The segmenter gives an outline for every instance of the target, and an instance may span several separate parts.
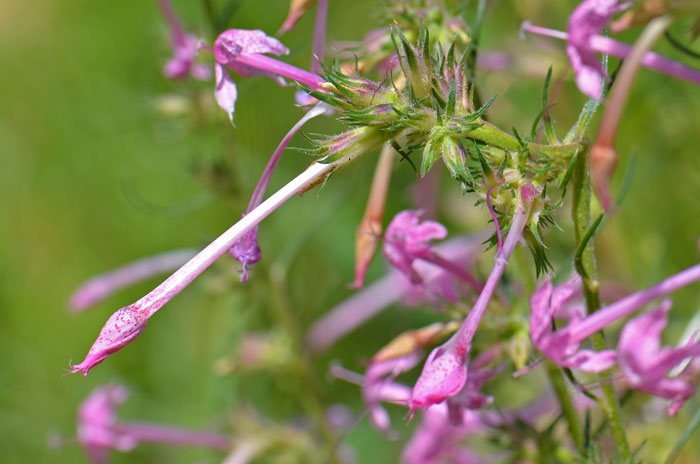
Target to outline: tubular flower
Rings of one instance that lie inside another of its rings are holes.
[[[633,46],[610,38],[598,35],[594,35],[588,38],[588,48],[582,49],[576,49],[575,53],[591,52],[584,56],[596,59],[589,67],[584,67],[582,58],[571,58],[575,71],[578,66],[577,83],[581,91],[592,98],[599,99],[602,86],[601,78],[603,77],[598,71],[602,66],[595,56],[595,52],[603,53],[623,59],[628,58],[634,50]],[[700,86],[700,71],[677,61],[672,60],[656,53],[649,51],[642,56],[641,64],[646,67],[695,84]],[[524,22],[521,27],[522,31],[555,38],[562,40],[569,40],[570,35],[564,32],[533,25],[528,22]]]
[[[170,31],[170,37],[173,50],[173,57],[164,65],[163,74],[170,79],[180,79],[185,77],[190,74],[197,79],[202,80],[206,80],[210,78],[211,73],[209,69],[203,65],[194,62],[199,50],[200,39],[193,35],[185,32],[170,3],[169,0],[158,0]]]
[[[126,388],[120,385],[105,385],[96,388],[82,403],[78,412],[78,425],[77,430],[78,440],[92,461],[98,463],[105,463],[109,462],[107,457],[109,449],[113,449],[124,452],[130,451],[136,447],[137,443],[136,439],[128,434],[122,433],[114,429],[116,422],[116,408],[128,398],[128,392]]]
[[[71,296],[69,303],[71,310],[76,312],[83,311],[97,304],[114,293],[128,286],[167,272],[175,270],[188,261],[196,254],[196,250],[184,249],[170,251],[145,258],[128,264],[108,272],[92,277],[81,285]]]
[[[588,372],[598,372],[610,368],[616,361],[618,354],[609,350],[598,352],[578,349],[581,343],[587,338],[610,324],[628,316],[643,306],[680,288],[700,280],[700,263],[682,271],[653,286],[625,297],[585,317],[583,309],[571,305],[571,301],[579,291],[581,281],[578,277],[554,290],[548,278],[533,294],[530,301],[531,307],[530,332],[532,342],[543,354],[560,366],[575,367]],[[552,320],[557,317],[569,320],[568,326],[552,332]]]
[[[123,452],[132,451],[138,444],[143,442],[198,446],[226,451],[230,448],[228,437],[208,432],[200,431],[143,422],[121,422],[116,419],[116,408],[127,400],[128,391],[124,386],[111,384],[98,387],[84,400],[79,409],[77,431],[78,440],[92,461],[98,464],[109,464],[108,453],[111,449]]]
[[[533,345],[556,364],[565,367],[575,367],[586,372],[601,372],[612,367],[616,361],[616,353],[611,350],[596,352],[589,350],[579,350],[580,342],[571,338],[568,331],[564,329],[555,332],[552,328],[553,318],[567,319],[573,326],[585,316],[585,310],[582,305],[575,304],[572,300],[580,296],[581,281],[578,275],[565,284],[554,288],[548,275],[544,283],[534,292],[530,300],[531,311],[530,324],[530,334]]]
[[[385,432],[389,432],[390,423],[390,419],[386,410],[380,405],[380,401],[392,401],[392,392],[396,390],[394,401],[405,401],[405,392],[403,388],[395,389],[393,385],[393,379],[401,373],[410,370],[420,362],[421,356],[416,352],[395,358],[379,361],[372,361],[366,372],[362,386],[363,396],[368,408],[370,421],[377,429]]]
[[[262,30],[252,30],[230,29],[219,35],[215,42],[212,50],[216,61],[215,66],[215,76],[216,80],[215,95],[217,102],[222,109],[227,112],[232,122],[237,94],[236,85],[229,75],[226,67],[238,74],[244,76],[265,75],[273,79],[280,85],[284,85],[283,77],[298,81],[314,89],[319,87],[323,81],[319,76],[263,55],[265,53],[276,55],[285,55],[290,52],[281,42],[274,38],[267,36]]]
[[[575,74],[577,84],[582,93],[594,99],[599,99],[602,92],[602,81],[605,77],[605,73],[595,51],[591,45],[591,39],[602,31],[612,15],[619,10],[618,0],[584,0],[571,14],[568,24],[569,37],[566,49]]]
[[[249,76],[260,74],[269,76],[282,86],[285,82],[278,76],[242,63],[238,59],[241,55],[269,53],[276,55],[285,55],[290,52],[280,41],[268,36],[261,30],[243,30],[233,29],[224,32],[215,40],[214,47],[216,84],[215,97],[220,107],[229,114],[231,121],[233,121],[233,114],[237,97],[237,90],[235,84],[224,67],[225,66],[242,76]]]
[[[414,261],[423,260],[439,266],[452,273],[479,292],[484,287],[472,275],[457,264],[436,253],[428,242],[434,239],[443,239],[448,235],[445,227],[436,221],[426,221],[420,222],[421,210],[408,210],[398,213],[387,227],[383,252],[389,262],[408,277],[412,284],[422,284],[423,280],[414,267]]]
[[[693,395],[697,381],[697,375],[690,376],[695,378],[686,379],[683,371],[676,377],[667,377],[667,372],[686,359],[700,356],[700,341],[691,341],[680,347],[667,347],[661,346],[661,335],[668,322],[667,315],[671,307],[670,300],[664,300],[659,307],[632,319],[624,327],[621,333],[618,348],[621,369],[627,381],[636,389],[664,398],[671,400],[671,404],[668,410],[669,415],[675,415],[689,397]]]
[[[390,263],[405,274],[414,284],[423,281],[413,267],[413,262],[417,259],[429,259],[434,252],[428,242],[434,239],[443,239],[448,235],[445,227],[434,221],[426,221],[420,222],[421,211],[406,210],[397,214],[387,228],[383,250],[385,256]]]

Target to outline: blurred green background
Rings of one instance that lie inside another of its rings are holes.
[[[62,375],[70,360],[81,360],[107,317],[117,308],[136,300],[160,281],[156,279],[120,292],[86,314],[69,314],[65,303],[75,287],[89,277],[135,259],[175,248],[202,247],[238,219],[263,167],[279,140],[302,113],[292,105],[294,87],[282,88],[265,78],[240,79],[235,128],[213,102],[212,83],[170,82],[160,72],[170,53],[167,32],[155,2],[0,1],[0,286],[0,463],[87,462],[74,437],[76,408],[96,385],[114,381],[124,382],[132,392],[119,417],[200,428],[220,428],[230,422],[231,413],[251,405],[274,420],[289,421],[302,414],[303,387],[287,380],[284,374],[215,376],[213,363],[234,352],[244,331],[264,331],[276,324],[274,308],[283,298],[295,312],[302,328],[352,293],[347,287],[353,276],[353,236],[364,207],[375,156],[369,156],[334,177],[322,192],[294,199],[263,223],[260,236],[264,257],[247,284],[240,284],[231,257],[224,257],[154,318],[141,338],[83,377]],[[637,161],[623,206],[597,239],[602,278],[635,290],[698,262],[700,175],[699,152],[700,88],[648,70],[640,71],[617,139],[621,157],[614,186],[619,189],[634,151]],[[542,81],[550,63],[557,75],[566,65],[562,42],[517,37],[522,19],[562,30],[575,1],[490,1],[482,49],[512,53],[517,59],[512,69],[481,74],[482,95],[498,94],[490,119],[504,127],[528,128],[538,108]],[[326,377],[330,359],[360,372],[370,356],[401,331],[435,320],[428,310],[405,311],[394,307],[314,361],[329,403],[343,402],[359,413],[362,408],[359,388]],[[637,406],[624,414],[638,425],[629,430],[635,446],[650,438],[642,453],[652,462],[669,449],[699,404],[695,397],[677,418],[649,421]],[[406,425],[404,409],[391,409],[401,440],[390,442],[362,422],[346,437],[361,462],[395,462],[414,424]],[[359,40],[372,27],[378,2],[331,0],[329,27],[330,40]],[[439,215],[453,234],[484,230],[486,216],[445,180]],[[284,0],[243,0],[227,26],[276,32],[289,6]],[[220,453],[145,444],[130,454],[113,453],[115,462],[220,462]],[[289,61],[302,67],[308,66],[313,11],[281,39],[291,50]],[[552,112],[561,135],[573,121],[584,100],[568,76]],[[699,304],[697,286],[677,293],[667,340],[674,342]],[[211,42],[214,38],[203,5],[195,1],[173,1],[187,28]],[[566,208],[558,219],[564,231],[548,230],[555,268],[565,270],[573,238]],[[392,180],[387,215],[411,206],[409,190],[415,174],[403,164]],[[274,176],[270,192],[308,165],[307,155],[289,150]],[[335,133],[342,127],[333,121],[314,120],[308,132]],[[695,65],[666,44],[660,42],[656,50]],[[378,258],[370,271],[369,281],[383,274],[384,264]],[[689,444],[684,462],[697,462],[698,445]],[[517,388],[517,380],[503,379],[504,389]],[[292,146],[307,146],[302,137],[296,137]],[[212,2],[219,12],[227,1]],[[202,62],[211,62],[211,55],[203,51]],[[275,269],[285,270],[282,284]],[[638,31],[623,35],[630,41]]]

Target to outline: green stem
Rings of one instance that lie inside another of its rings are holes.
[[[567,422],[570,434],[578,451],[583,455],[585,454],[584,437],[583,432],[576,409],[565,379],[560,369],[550,361],[546,361],[545,366],[550,382],[554,389],[559,401],[563,415]]]
[[[210,26],[214,34],[218,34],[217,26],[216,15],[212,1],[213,0],[201,0]]]
[[[324,397],[321,386],[315,375],[307,352],[304,348],[304,339],[302,330],[288,300],[286,289],[287,285],[286,272],[283,264],[273,263],[270,268],[269,274],[273,292],[275,314],[280,324],[290,337],[296,361],[296,371],[308,394],[302,395],[302,401],[319,434],[324,440],[329,451],[333,450],[337,438],[327,423],[324,404]],[[332,453],[328,462],[333,463],[337,462],[335,457]]]
[[[577,244],[581,243],[586,237],[587,232],[591,229],[591,187],[587,152],[581,152],[576,162],[573,174],[573,209],[572,213],[575,229],[575,238]],[[620,407],[611,382],[611,372],[607,371],[598,375],[602,388],[602,396],[598,402],[608,421],[613,436],[617,451],[623,461],[627,460],[631,454],[620,413]],[[595,261],[594,244],[591,240],[580,253],[579,270],[583,283],[583,287],[588,315],[600,309],[599,287]],[[597,333],[592,336],[592,345],[595,350],[600,351],[606,348],[603,333]]]
[[[466,136],[509,151],[518,151],[522,148],[520,142],[512,135],[505,132],[493,125],[482,120],[479,127],[469,131]],[[538,151],[550,156],[558,157],[563,156],[573,156],[578,148],[578,144],[556,145],[545,145],[533,143],[527,143],[527,147],[532,151]]]

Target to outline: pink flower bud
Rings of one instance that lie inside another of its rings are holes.
[[[91,368],[100,363],[111,354],[117,351],[134,340],[143,331],[150,315],[136,303],[117,310],[108,320],[103,327],[99,335],[89,351],[84,361],[77,365],[71,365],[72,369],[69,373],[76,373],[82,371],[84,377]]]
[[[460,347],[451,347],[449,340],[445,345],[435,348],[428,357],[419,378],[414,387],[410,404],[411,409],[426,408],[434,404],[440,403],[446,399],[459,393],[467,382],[467,351]]]

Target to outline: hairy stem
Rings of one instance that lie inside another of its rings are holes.
[[[573,173],[573,218],[575,229],[575,239],[577,244],[582,240],[591,224],[591,186],[588,165],[588,157],[586,152],[582,152],[578,158]],[[611,375],[610,370],[599,374],[603,394],[599,401],[600,406],[608,420],[613,436],[617,451],[623,461],[630,457],[630,450],[620,414],[620,407],[611,382]],[[582,265],[585,272],[581,273],[586,304],[588,314],[592,314],[600,308],[599,287],[596,267],[593,241],[591,240],[582,253]],[[592,335],[592,344],[595,350],[600,351],[605,349],[604,335],[600,332]]]
[[[567,423],[571,437],[579,453],[584,454],[585,452],[583,429],[582,429],[578,415],[564,376],[559,368],[549,360],[544,363],[549,380],[558,398],[563,415]]]

